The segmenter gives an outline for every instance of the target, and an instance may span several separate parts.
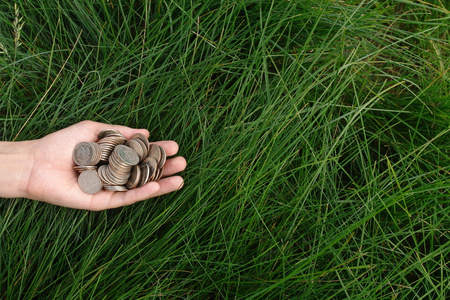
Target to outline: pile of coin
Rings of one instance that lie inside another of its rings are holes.
[[[98,192],[102,189],[112,191],[126,191],[133,188],[140,187],[151,181],[158,181],[161,177],[164,171],[164,167],[166,160],[166,153],[164,148],[154,144],[150,144],[145,136],[137,133],[128,141],[119,131],[112,129],[107,129],[98,133],[98,142],[82,142],[76,145],[73,152],[73,159],[75,163],[74,170],[80,173],[78,180],[79,187],[84,192],[90,194],[94,194]]]

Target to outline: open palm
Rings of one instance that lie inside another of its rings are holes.
[[[129,139],[136,133],[143,133],[148,139],[149,133],[146,129],[133,129],[125,126],[111,125],[89,121],[83,121],[67,128],[48,135],[34,142],[33,149],[34,158],[27,189],[30,198],[62,206],[80,209],[101,210],[123,206],[178,190],[183,184],[183,179],[179,176],[171,176],[181,171],[186,167],[186,160],[182,157],[167,158],[162,179],[157,182],[151,182],[141,187],[124,192],[101,191],[93,195],[86,194],[78,187],[78,173],[73,170],[74,163],[72,157],[72,153],[75,145],[83,141],[92,142],[97,141],[97,135],[102,130],[110,128],[116,129]],[[174,156],[178,150],[178,144],[173,141],[161,141],[155,143],[164,148],[168,156]]]

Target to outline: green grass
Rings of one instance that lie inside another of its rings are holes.
[[[180,144],[180,154],[187,158],[184,188],[176,193],[123,208],[100,212],[78,211],[23,199],[2,199],[0,205],[0,299],[56,298],[83,299],[197,298],[204,299],[444,299],[450,297],[450,195],[450,45],[450,13],[444,1],[212,1],[26,1],[0,3],[0,133],[3,140],[35,139],[85,119],[150,129],[151,140],[174,139]]]

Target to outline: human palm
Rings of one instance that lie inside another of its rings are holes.
[[[100,210],[123,206],[178,190],[183,184],[183,179],[179,176],[171,176],[181,171],[187,166],[184,157],[175,157],[167,160],[164,169],[163,178],[157,182],[150,182],[142,187],[123,192],[101,191],[93,195],[86,194],[78,187],[78,175],[73,169],[72,151],[77,144],[84,141],[91,142],[97,141],[97,135],[101,130],[111,128],[118,130],[128,139],[136,133],[141,133],[148,137],[149,133],[144,129],[134,129],[124,126],[110,125],[89,121],[84,121],[36,140],[33,146],[33,163],[27,189],[30,198],[62,206],[81,209]],[[172,141],[155,142],[165,149],[168,156],[174,156],[178,150],[178,144]]]

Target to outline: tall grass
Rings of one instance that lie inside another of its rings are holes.
[[[180,144],[180,152],[188,162],[182,191],[127,207],[98,213],[61,208],[24,199],[2,199],[0,206],[0,298],[179,298],[394,299],[443,299],[449,297],[450,214],[449,105],[449,11],[443,1],[211,1],[34,1],[20,1],[0,3],[0,112],[2,140],[34,139],[85,119],[150,129],[151,140],[174,139]]]

